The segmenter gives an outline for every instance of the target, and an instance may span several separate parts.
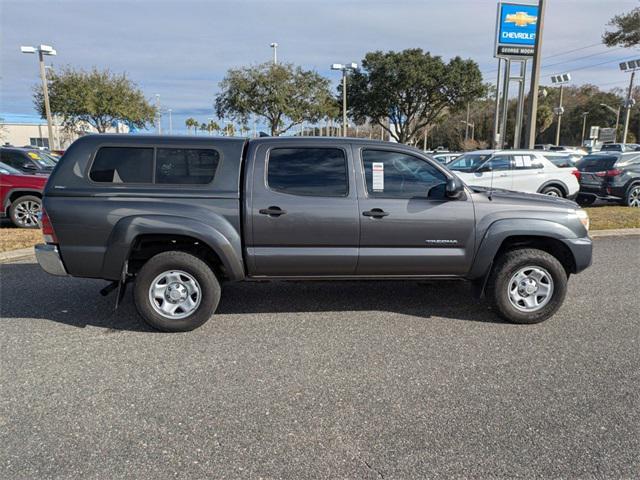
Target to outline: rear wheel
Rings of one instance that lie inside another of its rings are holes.
[[[14,200],[11,205],[9,211],[10,218],[14,225],[21,228],[39,228],[38,217],[41,211],[41,199],[35,196],[29,195],[25,195]]]
[[[567,285],[567,275],[561,263],[554,257],[548,253],[537,249],[519,249],[504,253],[497,261],[493,269],[487,285],[487,295],[493,306],[501,317],[511,322],[521,324],[533,324],[541,322],[552,316],[561,306],[565,298]]]
[[[564,197],[564,193],[563,192],[560,188],[553,186],[549,186],[544,188],[541,192],[542,194],[557,197]]]
[[[640,207],[640,184],[635,184],[637,185],[632,185],[627,193],[625,201],[626,205],[630,207]]]
[[[160,330],[174,332],[192,330],[202,325],[212,317],[218,305],[221,294],[220,284],[210,267],[198,257],[184,252],[172,251],[157,254],[145,263],[137,275],[134,290],[134,299],[137,310],[149,325]]]
[[[595,202],[596,198],[595,196],[589,195],[585,195],[579,194],[576,200],[577,203],[582,206],[587,206],[591,205]]]

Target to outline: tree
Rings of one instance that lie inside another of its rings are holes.
[[[201,131],[206,132],[204,131],[210,132],[208,124],[207,124],[203,122],[203,123],[200,124],[199,127]]]
[[[195,118],[191,117],[185,120],[185,125],[187,128],[189,132],[190,132],[193,127],[195,133],[197,134],[197,128],[199,124],[199,123]]]
[[[485,94],[485,87],[482,82],[482,76],[475,61],[455,57],[445,64],[440,57],[432,55],[419,49],[408,49],[401,52],[369,52],[362,61],[362,70],[353,72],[348,81],[347,91],[350,114],[360,124],[368,119],[384,128],[396,141],[410,144],[426,125],[433,123],[443,112],[459,110],[470,101]]]
[[[52,114],[61,118],[66,129],[77,131],[84,124],[90,125],[100,133],[106,132],[114,123],[119,121],[137,128],[143,128],[148,124],[153,124],[157,114],[156,108],[150,104],[136,85],[124,74],[116,74],[106,70],[100,71],[95,68],[91,71],[77,70],[67,67],[58,72],[54,71],[48,74],[48,88]],[[34,105],[43,118],[45,114],[42,86],[37,86],[34,93]]]
[[[219,124],[213,120],[210,120],[207,127],[209,127],[206,129],[210,132],[214,132],[217,134],[221,129]]]
[[[604,33],[602,38],[604,44],[610,47],[616,46],[631,47],[640,45],[640,7],[636,7],[628,13],[614,16],[607,25],[616,28],[612,31],[608,31]]]
[[[331,93],[329,80],[312,71],[306,71],[291,64],[275,64],[268,62],[260,65],[229,70],[220,85],[221,93],[216,96],[215,105],[217,116],[230,118],[241,123],[247,123],[251,114],[264,118],[269,126],[273,136],[279,135],[304,122],[315,122],[334,113],[336,105]]]

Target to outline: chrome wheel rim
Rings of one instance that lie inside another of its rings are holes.
[[[200,305],[202,296],[199,284],[195,278],[190,274],[186,272],[178,270],[171,270],[159,274],[151,283],[149,290],[149,300],[154,310],[163,317],[176,320],[185,318],[195,312]]]
[[[507,291],[510,302],[514,308],[520,311],[528,313],[538,311],[548,304],[553,295],[554,287],[553,278],[546,269],[536,266],[529,266],[519,269],[512,277],[508,284]]]
[[[640,207],[640,186],[637,186],[632,189],[629,194],[628,201],[628,206],[633,207]]]
[[[40,203],[32,200],[27,200],[17,204],[14,208],[14,217],[16,222],[22,227],[34,227],[38,225],[38,219],[41,209]]]

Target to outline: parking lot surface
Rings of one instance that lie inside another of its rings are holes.
[[[554,318],[540,325],[521,326],[502,323],[484,305],[471,299],[469,286],[456,282],[245,283],[225,286],[219,315],[199,330],[184,335],[151,332],[137,317],[129,294],[120,310],[113,312],[114,296],[103,298],[97,292],[106,282],[47,276],[33,262],[1,265],[0,478],[156,479],[167,478],[409,478],[460,477],[631,478],[640,476],[640,359],[640,237],[596,239],[593,268],[572,278],[566,304]]]

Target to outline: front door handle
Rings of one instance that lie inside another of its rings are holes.
[[[509,175],[505,173],[504,174],[500,174],[499,177],[506,177]]]
[[[277,217],[281,215],[286,214],[287,212],[279,207],[275,206],[271,206],[267,208],[259,210],[259,213],[264,215],[268,215],[272,217]]]
[[[363,216],[377,218],[381,218],[390,215],[388,212],[384,212],[382,209],[378,208],[374,208],[374,209],[367,211],[362,212]]]

